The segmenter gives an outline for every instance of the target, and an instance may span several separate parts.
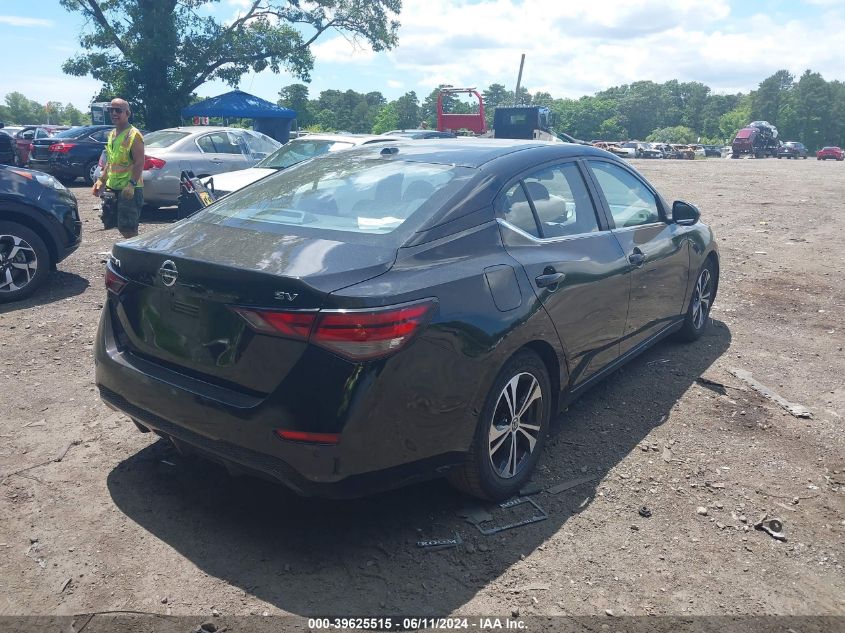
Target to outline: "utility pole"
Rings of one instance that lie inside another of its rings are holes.
[[[524,62],[525,58],[524,52],[521,56],[521,59],[516,87],[515,92],[514,106],[520,105],[519,100],[519,93],[521,85],[521,80],[523,69]]]

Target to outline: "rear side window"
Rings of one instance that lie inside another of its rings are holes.
[[[590,160],[588,162],[604,195],[611,212],[615,226],[619,228],[635,226],[653,223],[660,221],[660,217],[655,195],[638,179],[626,170],[618,166],[607,162]]]
[[[243,154],[242,148],[246,143],[233,133],[225,132],[216,132],[202,136],[197,140],[197,144],[203,153]]]
[[[156,131],[144,136],[144,140],[145,148],[164,148],[170,146],[189,135],[187,132],[161,130],[163,131]]]
[[[536,237],[547,238],[561,237],[594,232],[599,230],[594,206],[578,167],[573,163],[567,163],[536,172],[525,178],[522,185],[518,184],[509,191],[505,198],[505,220]]]
[[[341,155],[309,162],[268,178],[229,195],[195,216],[200,221],[282,232],[295,225],[311,229],[373,235],[392,233],[411,219],[422,207],[439,208],[438,201],[448,198],[471,176],[474,170],[448,165],[379,160]]]

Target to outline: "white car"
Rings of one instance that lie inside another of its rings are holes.
[[[265,159],[250,168],[222,173],[203,180],[203,183],[219,197],[237,190],[278,171],[322,154],[335,152],[361,145],[375,143],[394,142],[402,139],[374,135],[338,134],[310,134],[291,140]]]

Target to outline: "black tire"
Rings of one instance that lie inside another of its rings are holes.
[[[94,173],[98,165],[98,161],[95,160],[90,162],[85,165],[83,173],[83,179],[86,185],[93,186],[95,180]]]
[[[540,358],[531,350],[521,350],[505,363],[492,385],[484,404],[467,462],[449,474],[450,482],[461,491],[483,499],[499,501],[515,496],[529,479],[540,457],[549,429],[552,402],[551,383],[545,366]],[[518,403],[515,416],[511,403],[513,399]]]
[[[686,342],[693,342],[700,338],[709,324],[709,315],[718,286],[718,273],[717,268],[713,261],[708,259],[698,273],[688,309],[682,327],[678,332],[677,339]]]
[[[45,282],[52,266],[49,252],[43,240],[33,231],[27,227],[14,222],[0,222],[0,303],[4,303],[21,300],[31,295]]]

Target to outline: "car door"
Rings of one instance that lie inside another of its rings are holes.
[[[197,139],[196,143],[201,153],[201,158],[197,161],[193,157],[191,160],[195,172],[199,174],[214,174],[244,169],[250,166],[244,153],[245,149],[245,142],[235,133],[224,130],[219,130],[202,135]],[[200,168],[193,164],[196,162],[200,163]]]
[[[622,355],[675,322],[684,312],[690,262],[688,228],[671,222],[659,196],[639,175],[625,166],[601,159],[587,160],[612,229],[628,260],[631,272],[631,294],[625,331],[620,351]]]
[[[584,177],[584,167],[574,159],[538,169],[506,187],[496,202],[504,245],[510,255],[521,264],[534,291],[553,321],[568,358],[571,384],[578,385],[618,358],[620,339],[624,331],[630,288],[630,267],[618,242],[611,232],[603,215],[599,214]]]

